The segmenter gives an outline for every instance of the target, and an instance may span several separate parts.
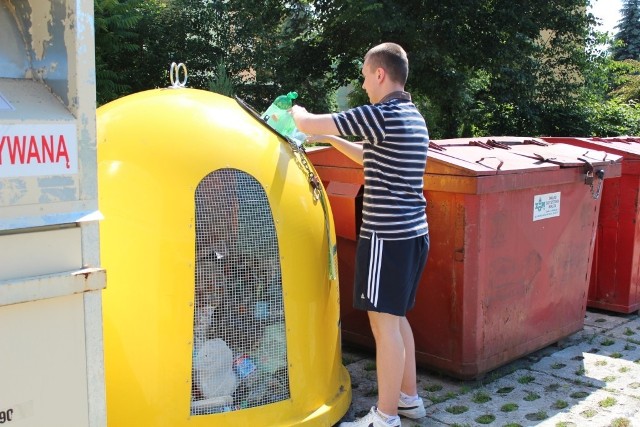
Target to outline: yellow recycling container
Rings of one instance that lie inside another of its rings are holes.
[[[99,207],[104,216],[100,230],[102,263],[107,271],[108,285],[104,293],[104,338],[108,425],[117,427],[164,426],[254,426],[333,425],[346,413],[351,401],[350,377],[341,360],[338,280],[332,280],[328,254],[335,249],[334,226],[322,187],[314,191],[308,177],[316,175],[303,153],[265,126],[245,105],[233,99],[206,91],[176,87],[147,91],[122,98],[97,109]]]

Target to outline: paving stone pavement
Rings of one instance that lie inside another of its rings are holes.
[[[555,427],[640,427],[640,315],[636,313],[627,315],[588,309],[586,315],[583,329],[555,344],[523,357],[484,375],[482,379],[466,381],[418,368],[418,389],[427,409],[427,416],[419,420],[402,419],[402,427],[423,426],[437,427],[446,426],[490,426],[503,427],[532,426]],[[377,391],[374,353],[344,346],[343,360],[351,375],[353,402],[342,421],[350,421],[367,413],[376,402]]]

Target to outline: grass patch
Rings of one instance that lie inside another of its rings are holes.
[[[609,357],[614,358],[621,358],[623,355],[622,354],[618,352],[616,352],[612,353]]]
[[[570,397],[576,399],[582,399],[588,396],[589,394],[588,392],[582,391],[578,391],[580,392],[575,392],[570,394]]]
[[[632,425],[630,420],[626,418],[617,418],[611,421],[610,427],[631,427],[631,425]]]
[[[443,395],[438,396],[434,394],[426,397],[430,400],[435,404],[444,402],[453,398],[457,397],[457,393],[455,392],[448,392]]]
[[[525,418],[530,421],[540,421],[544,420],[548,418],[548,414],[544,411],[540,410],[540,411],[534,413],[530,413],[525,415]]]
[[[563,400],[556,400],[552,406],[553,410],[554,409],[560,410],[565,408],[569,406],[568,402],[567,402]]]
[[[439,384],[428,384],[424,386],[424,390],[431,392],[434,392],[442,390],[443,386]]]
[[[596,411],[592,409],[588,409],[580,413],[584,418],[593,418],[596,414],[597,416],[597,411]]]
[[[574,427],[576,426],[575,423],[571,422],[562,421],[555,424],[555,427]]]
[[[540,397],[541,396],[536,393],[532,392],[528,392],[526,396],[523,399],[526,401],[534,401],[540,398]]]
[[[548,392],[552,392],[556,391],[560,389],[561,385],[557,383],[552,383],[545,387],[545,391]]]
[[[603,381],[607,383],[615,381],[617,378],[614,376],[608,376],[604,378],[603,377]]]
[[[579,368],[573,373],[577,376],[581,376],[585,375],[586,371],[584,368]]]
[[[552,369],[561,369],[567,366],[566,365],[566,364],[561,363],[557,362],[555,364],[554,362],[551,366]]]
[[[485,392],[480,391],[476,393],[475,393],[472,399],[473,402],[478,404],[485,403],[491,400],[491,398],[489,394]]]
[[[605,366],[607,365],[607,361],[605,360],[599,360],[595,362],[595,366]]]
[[[368,362],[367,362],[363,368],[366,371],[372,371],[376,369],[376,365],[375,362],[370,361]]]
[[[521,427],[523,426],[517,423],[509,423],[507,424],[506,424],[502,427]]]
[[[513,387],[507,386],[509,387],[503,387],[497,390],[497,393],[501,395],[505,395],[509,393],[514,390],[514,387]]]
[[[530,375],[525,375],[523,376],[518,378],[518,383],[523,384],[528,384],[535,380],[535,377],[534,377]]]
[[[639,345],[640,345],[640,340],[629,338],[628,337],[627,342],[634,344]]]
[[[455,406],[450,406],[445,409],[448,412],[452,414],[461,414],[468,411],[469,407],[462,405],[453,405]]]
[[[614,344],[615,344],[615,340],[608,338],[607,338],[600,342],[600,344],[603,346],[610,346]]]
[[[630,371],[631,368],[626,366],[620,368],[617,370],[621,373],[625,373],[629,371]]]
[[[617,404],[617,402],[615,398],[611,397],[607,397],[599,402],[598,403],[600,407],[607,408],[611,407]]]
[[[491,414],[484,414],[486,415],[482,415],[476,418],[475,421],[480,424],[489,424],[495,421],[495,416]]]
[[[515,403],[508,403],[503,405],[502,406],[500,409],[502,412],[511,412],[516,411],[519,407],[520,406]]]
[[[635,333],[631,328],[627,327],[626,327],[624,332],[623,333],[624,335],[629,336],[635,335]]]
[[[463,395],[469,393],[472,389],[473,388],[467,385],[463,385],[465,386],[460,387],[459,392],[460,395]]]

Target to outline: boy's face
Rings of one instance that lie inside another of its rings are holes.
[[[378,70],[370,64],[368,59],[366,59],[362,67],[362,73],[364,80],[362,86],[368,96],[371,103],[373,104],[377,103],[380,99],[378,92],[379,87]]]

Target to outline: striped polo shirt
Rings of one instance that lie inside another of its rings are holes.
[[[429,233],[425,209],[426,201],[423,195],[423,175],[425,171],[429,138],[425,120],[412,102],[409,94],[405,92],[395,92],[375,105],[365,105],[331,115],[342,136],[356,136],[363,139],[363,161],[365,180],[362,219],[360,237],[369,239],[374,232],[379,239],[396,240],[412,238]]]

